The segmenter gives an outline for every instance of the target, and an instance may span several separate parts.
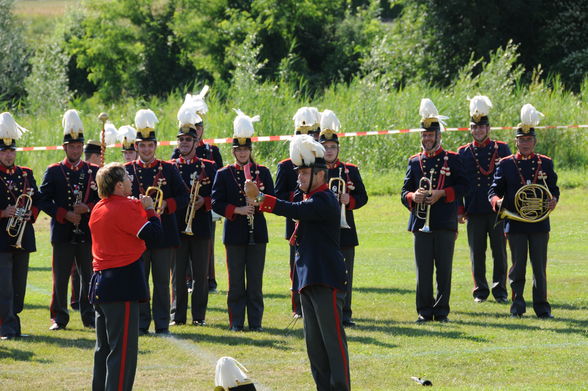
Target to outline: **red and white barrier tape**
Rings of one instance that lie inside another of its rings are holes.
[[[422,128],[412,128],[410,129],[403,129],[370,131],[350,132],[338,133],[338,138],[347,137],[355,137],[397,134],[421,132]],[[291,139],[293,135],[276,135],[274,136],[256,136],[251,138],[252,142],[287,141]],[[63,146],[44,146],[40,147],[17,147],[16,151],[37,151],[62,150]],[[559,129],[582,128],[588,128],[588,125],[556,125],[554,126],[536,126],[535,129]],[[227,138],[203,139],[205,143],[221,144],[232,143],[233,137]],[[157,145],[168,146],[173,146],[177,145],[177,140],[170,141],[159,141]],[[461,128],[446,128],[445,131],[470,131],[469,127]],[[491,127],[492,130],[515,130],[517,127]],[[123,146],[120,144],[108,145],[109,148],[114,147],[119,148]]]

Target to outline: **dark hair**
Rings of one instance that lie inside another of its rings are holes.
[[[96,179],[98,189],[98,193],[100,198],[107,198],[114,193],[115,186],[119,182],[123,182],[127,174],[125,168],[121,163],[114,162],[108,164],[100,169],[97,174]]]

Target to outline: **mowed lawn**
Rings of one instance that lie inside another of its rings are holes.
[[[587,260],[588,204],[584,189],[563,190],[560,206],[552,215],[552,231],[549,250],[548,279],[549,296],[555,320],[538,320],[530,310],[523,319],[510,319],[509,306],[491,301],[480,304],[474,303],[471,296],[472,283],[464,226],[459,234],[454,260],[450,323],[415,325],[415,277],[411,234],[405,231],[408,213],[400,204],[398,194],[371,197],[367,206],[356,213],[361,245],[357,248],[354,299],[354,317],[359,326],[347,330],[349,346],[352,386],[355,390],[389,390],[421,387],[409,378],[415,376],[429,378],[436,389],[464,390],[497,389],[539,390],[588,389],[588,275]],[[222,356],[234,356],[247,367],[259,390],[314,390],[303,337],[301,320],[291,327],[288,268],[288,246],[283,237],[284,219],[268,215],[270,237],[264,282],[265,302],[264,333],[232,333],[227,330],[226,295],[227,282],[223,247],[218,239],[216,247],[216,265],[219,293],[210,296],[206,327],[181,326],[174,328],[172,337],[145,336],[140,338],[140,353],[135,385],[136,390],[213,390],[215,360]],[[25,308],[22,314],[23,332],[30,337],[0,343],[0,390],[32,390],[37,389],[90,390],[95,337],[92,330],[83,329],[78,314],[74,312],[67,331],[49,332],[49,309],[51,289],[51,250],[48,233],[48,221],[45,216],[37,226],[39,251],[32,256]],[[529,266],[526,296],[530,301],[532,279]],[[221,237],[221,227],[217,227],[217,238]]]

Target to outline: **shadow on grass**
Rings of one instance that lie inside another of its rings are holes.
[[[415,291],[410,289],[393,288],[371,287],[353,287],[353,292],[361,293],[365,293],[388,294],[415,294]]]
[[[231,332],[230,335],[209,335],[198,333],[188,333],[174,334],[174,338],[193,341],[200,343],[209,343],[223,345],[244,345],[265,348],[271,348],[284,351],[291,350],[287,345],[287,342],[282,339],[266,338],[253,338],[250,336],[264,336],[268,331],[260,332],[243,332]]]
[[[44,343],[49,344],[56,345],[60,347],[72,347],[84,349],[94,349],[96,342],[95,338],[83,338],[79,337],[71,338],[66,338],[57,336],[49,335],[35,335],[19,340],[25,342],[29,344],[40,343]],[[65,332],[67,333],[67,329]]]
[[[552,309],[570,310],[577,311],[584,311],[588,310],[588,306],[586,305],[582,305],[578,306],[569,304],[551,304]]]
[[[19,349],[15,349],[5,346],[0,346],[0,360],[11,359],[17,361],[21,361],[41,363],[47,364],[52,362],[53,361],[46,358],[36,358],[34,352]]]
[[[29,266],[28,271],[31,272],[51,272],[52,268],[49,266],[44,267],[34,266]]]
[[[396,348],[400,345],[385,343],[375,338],[369,337],[355,336],[351,336],[347,333],[347,341],[350,342],[359,343],[363,345],[373,345],[385,348]]]

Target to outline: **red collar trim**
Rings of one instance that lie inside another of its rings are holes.
[[[309,198],[314,194],[319,192],[328,190],[328,185],[329,184],[325,183],[314,190],[307,194],[305,194],[304,199],[308,199]]]
[[[188,159],[188,160],[181,156],[179,157],[178,158],[178,162],[181,164],[187,164],[185,165],[196,163],[200,160],[197,156],[192,157],[194,158]]]
[[[534,152],[527,156],[520,154],[520,152],[517,152],[515,156],[516,159],[519,160],[528,160],[532,159],[536,157],[536,155]]]
[[[84,162],[81,158],[77,163],[71,163],[66,157],[62,162],[63,165],[70,169],[74,171],[76,171],[80,169],[84,166]]]
[[[338,158],[332,163],[327,163],[327,168],[330,169],[338,168],[341,163],[339,159]]]
[[[440,146],[437,150],[432,153],[430,153],[422,152],[422,156],[428,158],[436,157],[437,156],[443,152],[444,152],[443,148]]]
[[[7,167],[2,164],[0,164],[0,172],[10,175],[12,175],[15,173],[16,167],[15,165],[10,166],[12,167]]]
[[[248,165],[253,166],[253,163],[249,162],[242,166],[238,163],[237,162],[233,164],[233,166],[237,171],[241,171],[245,168],[244,167]]]
[[[198,144],[198,146],[205,146],[206,145],[203,141],[202,139],[201,139]]]
[[[475,140],[473,141],[473,145],[478,148],[483,148],[489,145],[491,141],[492,140],[488,137],[481,143],[480,143]]]
[[[155,167],[159,162],[157,158],[153,159],[150,163],[147,163],[143,162],[139,157],[135,162],[135,164],[141,168],[151,168]]]

